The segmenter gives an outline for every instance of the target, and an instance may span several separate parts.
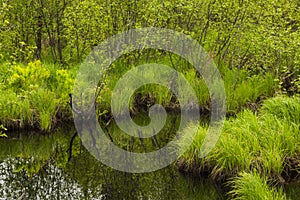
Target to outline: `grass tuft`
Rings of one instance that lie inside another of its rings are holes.
[[[253,173],[249,173],[243,172],[237,177],[228,183],[231,185],[233,189],[228,193],[231,198],[231,199],[242,200],[283,200],[287,199],[281,188],[277,190],[276,189],[271,187],[267,184],[267,180],[265,178],[261,178],[259,174],[254,172]]]
[[[211,170],[211,176],[216,177],[221,174],[234,175],[241,171],[249,172],[256,169],[266,176],[272,176],[270,175],[280,176],[283,172],[286,163],[285,158],[290,157],[294,157],[300,154],[300,136],[299,121],[291,120],[287,120],[279,115],[279,117],[266,110],[265,107],[275,100],[272,99],[263,105],[264,109],[258,116],[248,109],[238,114],[237,117],[225,121],[224,127],[221,135],[214,149],[201,161],[199,157],[203,139],[205,136],[206,128],[200,127],[191,146],[182,155],[180,159],[185,161],[185,165],[191,165],[197,163],[208,163],[212,166],[215,166]],[[283,97],[283,101],[288,102],[292,105],[297,104],[298,98]],[[291,113],[283,110],[279,113],[288,113],[290,116],[298,113],[293,112]],[[194,166],[186,169],[192,171]],[[177,145],[184,146],[182,143]],[[286,109],[290,108],[287,105]]]

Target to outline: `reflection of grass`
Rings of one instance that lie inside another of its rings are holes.
[[[108,129],[110,135],[113,139],[114,143],[125,150],[136,152],[146,152],[155,151],[159,149],[168,144],[174,137],[179,125],[178,121],[181,119],[177,117],[179,116],[167,115],[166,122],[163,128],[159,131],[154,128],[158,126],[154,121],[151,122],[148,116],[149,115],[139,114],[133,120],[137,125],[141,126],[145,126],[150,124],[154,127],[151,131],[157,134],[152,137],[146,138],[138,138],[134,137],[123,131],[118,127],[114,121],[111,124]],[[126,118],[120,122],[123,127],[127,127],[127,129],[132,130],[136,130],[131,127],[131,123]],[[145,134],[142,132],[136,132],[136,134]],[[160,116],[156,116],[157,120]]]
[[[67,149],[68,142],[69,136],[61,134],[61,132],[58,132],[50,136],[45,136],[41,135],[37,136],[21,135],[21,133],[13,133],[15,134],[8,133],[8,138],[2,139],[0,141],[0,160],[3,160],[9,157],[19,157],[23,158],[34,157],[37,159],[49,159],[52,152],[57,144],[66,145],[64,148]],[[21,136],[21,139],[18,138]]]
[[[251,190],[260,189],[255,187],[255,181],[260,180],[255,176],[244,174],[252,172],[254,168],[259,171],[261,175],[271,178],[275,178],[275,180],[282,181],[282,175],[284,173],[284,167],[288,167],[288,161],[286,158],[294,158],[299,161],[300,150],[299,129],[299,115],[300,111],[299,98],[294,97],[275,97],[264,102],[260,113],[257,115],[248,110],[243,111],[234,119],[230,119],[226,121],[221,135],[217,144],[207,157],[200,159],[200,150],[203,140],[206,135],[206,128],[200,127],[191,146],[182,155],[179,162],[180,168],[187,171],[200,172],[209,168],[210,177],[217,179],[225,175],[224,177],[233,176],[240,172],[243,172],[242,178],[237,179],[237,184],[235,192],[236,195],[241,193],[245,197],[238,199],[247,199],[247,193],[251,193]],[[266,190],[261,182],[262,190]],[[274,194],[267,191],[268,195]],[[250,181],[248,186],[246,181]],[[189,129],[184,130],[189,132]],[[254,197],[249,199],[256,199]]]
[[[67,153],[64,151],[68,148],[69,142],[69,136],[62,134],[60,131],[50,136],[35,135],[34,137],[26,135],[22,135],[22,139],[15,138],[16,135],[12,134],[8,134],[8,139],[0,139],[0,162],[9,158],[14,158],[16,162],[15,171],[19,171],[24,170],[31,176],[39,171],[43,165],[49,161],[55,153],[55,161],[58,166],[65,166],[68,160]],[[16,136],[19,137],[20,135]]]

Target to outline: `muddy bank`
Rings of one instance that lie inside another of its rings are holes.
[[[237,166],[235,170],[230,171],[226,170],[216,171],[216,164],[205,161],[201,162],[195,162],[189,163],[184,159],[180,158],[175,164],[175,165],[180,172],[184,174],[191,174],[192,176],[205,178],[210,180],[218,184],[223,184],[234,177],[238,175],[241,171]],[[267,177],[271,180],[280,185],[291,184],[296,182],[300,182],[300,155],[293,157],[286,157],[284,163],[283,170],[281,174],[272,173],[268,174],[261,174]],[[259,170],[259,169],[252,166],[248,171]]]

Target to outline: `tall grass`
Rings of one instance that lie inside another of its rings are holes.
[[[30,94],[30,98],[32,103],[32,107],[35,109],[35,113],[38,117],[41,130],[48,131],[52,130],[51,129],[51,125],[53,121],[56,114],[57,109],[57,105],[54,93],[47,90],[41,89],[37,89],[39,90],[33,91]]]
[[[263,105],[261,109],[262,114],[263,113],[268,113],[273,115],[281,119],[287,120],[287,121],[295,123],[299,123],[300,121],[300,98],[295,96],[290,98],[287,98],[283,96],[279,96],[274,98],[266,100]]]
[[[247,71],[243,70],[230,70],[223,67],[224,72],[223,78],[226,90],[227,100],[227,108],[228,112],[232,112],[236,113],[246,106],[250,103],[256,103],[259,97],[270,97],[274,94],[276,87],[274,80],[274,75],[270,73],[263,74],[259,74],[254,76],[250,76]]]
[[[233,189],[228,193],[230,195],[231,199],[242,200],[283,200],[287,199],[281,188],[277,190],[276,189],[269,186],[266,178],[261,178],[259,174],[254,172],[253,173],[249,173],[243,172],[237,177],[233,180],[229,182]]]
[[[52,103],[56,104],[59,114],[65,118],[71,118],[71,113],[68,104],[68,94],[72,92],[75,77],[78,66],[70,69],[64,69],[60,66],[52,64],[44,64],[38,61],[24,65],[20,64],[14,65],[4,65],[0,72],[0,88],[2,95],[0,102],[0,121],[17,121],[21,124],[26,124],[30,126],[37,122],[42,123],[40,127],[44,130],[50,130],[53,121],[54,109]],[[275,89],[272,74],[261,74],[254,76],[250,76],[246,70],[232,70],[225,65],[219,67],[224,81],[227,94],[227,100],[228,110],[232,113],[237,113],[243,109],[256,102],[261,96],[266,97],[272,96]],[[174,85],[178,85],[177,89],[183,91],[182,105],[179,105],[178,99],[174,98],[174,95],[168,88],[154,84],[148,84],[138,89],[135,94],[139,94],[140,98],[135,102],[133,97],[129,104],[129,110],[135,110],[138,103],[150,105],[156,103],[170,108],[189,107],[194,108],[190,103],[190,95],[180,87],[180,83],[175,80]],[[210,95],[203,78],[183,59],[175,64],[175,57],[172,57],[173,62],[170,61],[169,56],[164,55],[157,58],[148,59],[143,57],[139,60],[137,64],[149,63],[154,62],[171,66],[178,70],[183,75],[193,88],[201,107],[205,108],[209,112],[210,99]],[[134,67],[133,64],[126,64],[122,61],[113,64],[104,86],[97,100],[99,112],[110,111],[111,103],[111,94],[117,82],[125,72]],[[37,95],[37,99],[42,97],[38,94],[44,92],[45,95],[49,95],[49,99],[42,99],[40,100],[49,106],[48,111],[32,96]],[[157,75],[154,73],[145,73],[146,79],[156,79]],[[116,112],[121,115],[126,108],[120,104]],[[128,89],[125,84],[120,93],[124,92]]]
[[[299,127],[300,121],[289,120],[290,111],[282,111],[283,115],[282,118],[272,114],[263,109],[261,113],[257,115],[250,111],[246,110],[238,114],[236,118],[227,120],[224,125],[222,133],[217,144],[207,157],[200,159],[198,155],[202,144],[202,141],[206,134],[205,128],[200,128],[197,133],[195,140],[186,152],[181,156],[181,160],[185,160],[188,171],[193,171],[192,163],[196,162],[199,163],[203,162],[208,163],[212,166],[211,172],[211,176],[215,177],[223,173],[233,175],[241,171],[250,172],[253,168],[258,170],[267,176],[274,175],[280,176],[286,164],[285,157],[294,157],[300,154],[300,132]],[[285,109],[289,109],[291,105],[297,104],[299,99],[284,97],[283,99],[283,103],[289,102]],[[270,102],[279,101],[277,97],[266,102],[263,106],[264,109]],[[183,144],[179,144],[179,146],[184,146]],[[277,102],[278,106],[281,102]],[[294,114],[298,114],[296,111]],[[188,129],[184,131],[189,131]]]
[[[25,124],[29,125],[33,125],[34,122],[33,117],[33,113],[31,107],[30,100],[24,96],[17,95],[17,94],[10,90],[4,90],[0,99],[0,103],[1,107],[0,112],[0,120],[4,125],[9,126],[12,124],[19,124],[17,125],[22,126]]]
[[[252,107],[250,105],[258,103],[261,96],[264,99],[273,96],[276,89],[276,85],[274,81],[275,77],[272,73],[259,74],[250,76],[250,74],[245,70],[230,69],[225,65],[219,67],[225,86],[227,98],[227,110],[231,113],[239,113],[243,108]],[[157,62],[176,68],[189,83],[193,89],[198,99],[199,106],[209,109],[210,95],[204,80],[196,71],[193,67],[182,61],[175,66],[174,67],[166,57]],[[173,94],[164,87],[153,84],[148,84],[139,89],[138,92],[145,100],[148,95],[157,103],[165,106],[172,105],[178,106],[179,102],[173,98]],[[124,72],[135,67],[130,65],[122,66],[119,62],[111,72],[106,84],[105,90],[101,93],[101,97],[97,98],[102,109],[108,109],[110,106],[111,97],[110,95],[119,79],[121,78]],[[174,85],[178,85],[176,89],[180,90],[185,98],[181,98],[183,104],[182,107],[189,105],[190,101],[190,95],[187,91],[182,89],[181,82],[174,79]],[[153,73],[144,74],[148,80],[150,78],[156,80],[158,76]],[[119,112],[122,113],[125,108],[118,108]],[[128,89],[125,84],[122,93]],[[130,108],[135,107],[131,101]],[[119,70],[116,68],[122,68]]]

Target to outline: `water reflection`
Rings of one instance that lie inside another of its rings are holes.
[[[105,199],[151,199],[155,200],[174,199],[223,199],[223,194],[219,193],[212,185],[192,178],[183,177],[175,168],[171,166],[152,173],[140,174],[134,174],[126,173],[114,170],[103,165],[87,152],[80,142],[79,138],[76,138],[72,147],[73,151],[72,159],[68,162],[68,154],[69,142],[72,136],[73,131],[60,131],[50,136],[41,136],[37,134],[21,138],[14,138],[11,136],[7,139],[0,139],[0,199]]]
[[[50,163],[46,163],[37,173],[30,176],[26,170],[16,171],[16,165],[25,165],[29,163],[25,160],[19,159],[11,159],[4,160],[0,165],[0,197],[4,199],[79,199],[83,197],[82,192],[80,187],[77,182],[71,179],[60,169],[56,166]]]

